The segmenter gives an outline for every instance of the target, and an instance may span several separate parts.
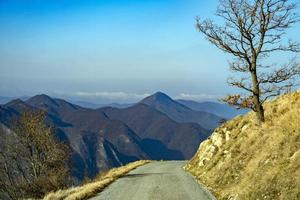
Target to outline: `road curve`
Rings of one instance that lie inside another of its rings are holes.
[[[94,200],[216,200],[210,193],[200,186],[190,174],[182,169],[186,161],[165,161],[163,162],[154,162],[138,168],[132,171],[128,174],[120,178],[99,194],[91,199]]]

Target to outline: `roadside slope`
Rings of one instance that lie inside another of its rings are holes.
[[[61,199],[68,200],[84,200],[92,197],[96,195],[100,192],[106,187],[119,178],[125,175],[132,170],[136,168],[151,162],[152,161],[146,160],[141,160],[139,161],[133,162],[121,167],[115,168],[110,170],[105,173],[102,173],[97,176],[94,180],[80,186],[68,188],[69,189],[64,189],[53,192],[51,192],[44,197],[43,200],[63,200]]]
[[[193,159],[184,167],[212,190],[218,199],[265,199],[269,200],[284,199],[300,199],[300,91],[294,93],[281,96],[275,100],[265,104],[266,114],[266,121],[261,127],[255,124],[255,114],[251,112],[245,116],[241,116],[229,121],[216,129],[212,136],[200,145],[199,149]]]
[[[154,162],[138,168],[134,170],[125,176],[124,176],[115,182],[97,196],[91,199],[94,200],[166,200],[193,200],[197,199],[206,200],[210,200],[214,199],[207,191],[199,186],[195,180],[189,173],[185,172],[182,168],[186,163],[185,161],[166,161],[162,162]]]

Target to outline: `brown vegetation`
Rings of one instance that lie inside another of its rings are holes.
[[[300,199],[300,91],[298,92],[284,95],[271,102],[266,102],[264,105],[266,109],[266,122],[259,127],[255,122],[255,113],[251,112],[245,116],[238,117],[225,123],[215,130],[211,137],[201,144],[197,153],[185,168],[198,178],[202,182],[213,192],[218,199],[236,199],[247,200],[251,199],[282,200],[293,200]]]
[[[40,111],[33,112],[24,112],[21,118],[16,122],[12,131],[0,129],[4,137],[1,144],[0,153],[0,193],[8,196],[12,199],[35,198],[42,198],[47,192],[61,188],[67,185],[69,174],[69,169],[67,163],[69,158],[69,154],[67,146],[59,142],[54,138],[54,134],[52,129],[44,124],[45,117],[45,113]]]
[[[44,200],[82,200],[90,198],[96,195],[100,192],[106,187],[114,181],[120,177],[123,176],[132,170],[138,167],[146,164],[150,162],[151,161],[142,160],[141,161],[137,161],[126,165],[121,167],[112,169],[107,172],[100,174],[92,181],[81,186],[71,188],[64,190],[59,190],[55,192],[50,193],[44,197]]]

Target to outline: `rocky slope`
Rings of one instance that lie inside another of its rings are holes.
[[[212,191],[214,192],[218,199],[267,199],[271,200],[280,199],[284,200],[288,199],[293,200],[300,199],[300,91],[294,93],[281,96],[271,102],[265,103],[266,117],[266,121],[262,126],[258,126],[255,121],[255,114],[251,112],[244,116],[238,117],[222,125],[214,131],[211,137],[202,143],[198,151],[193,158],[184,168],[189,171],[194,175]]]

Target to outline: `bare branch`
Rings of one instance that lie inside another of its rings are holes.
[[[235,80],[234,78],[230,77],[227,81],[229,85],[237,87],[245,90],[249,92],[253,92],[253,90],[251,88],[251,84],[245,82],[248,80],[246,78],[242,78],[239,80]]]
[[[277,84],[275,83],[280,83],[291,80],[293,78],[300,75],[300,67],[299,63],[298,63],[293,60],[289,63],[278,69],[277,69],[270,73],[266,74],[267,73],[262,73],[259,78],[260,80],[258,81],[262,84],[270,83]]]
[[[264,121],[264,110],[262,104],[265,100],[279,94],[287,86],[286,82],[289,81],[299,75],[299,64],[285,66],[280,69],[266,73],[266,69],[271,70],[272,65],[263,65],[262,59],[270,56],[274,52],[278,51],[291,52],[300,52],[300,44],[294,41],[285,39],[286,31],[296,23],[300,21],[299,15],[295,13],[296,5],[288,0],[221,0],[216,13],[217,16],[225,21],[222,25],[217,25],[210,19],[202,21],[198,17],[196,21],[196,26],[199,31],[204,34],[211,43],[223,51],[232,55],[235,57],[235,61],[230,63],[230,69],[235,72],[244,73],[248,73],[251,83],[247,82],[243,79],[239,80],[228,80],[229,84],[249,92],[259,121]],[[243,98],[235,96],[231,96],[226,100],[242,107],[246,100],[249,101],[249,98]],[[264,67],[264,74],[257,71]]]

